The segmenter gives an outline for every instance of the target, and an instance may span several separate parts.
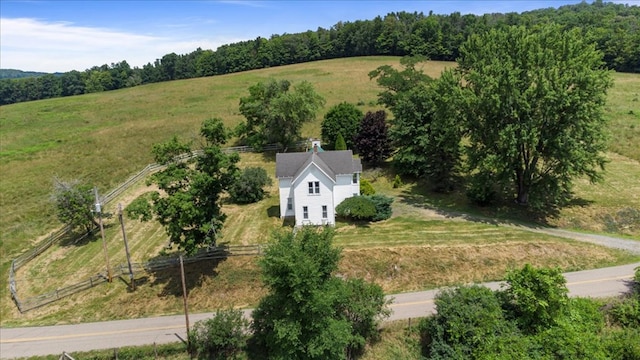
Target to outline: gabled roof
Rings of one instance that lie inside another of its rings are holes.
[[[360,159],[354,159],[353,154],[351,150],[338,151],[281,153],[276,154],[276,178],[296,178],[307,168],[312,164],[316,166],[330,178],[336,182],[336,175],[349,175],[358,172],[362,172],[362,167]]]

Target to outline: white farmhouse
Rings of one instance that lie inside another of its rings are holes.
[[[351,150],[337,151],[323,151],[315,141],[312,150],[308,152],[280,153],[276,154],[276,176],[279,181],[280,211],[280,217],[295,217],[295,226],[310,225],[335,225],[335,207],[348,197],[360,195],[360,174],[362,170],[360,159],[354,159]]]

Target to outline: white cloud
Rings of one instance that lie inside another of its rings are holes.
[[[132,66],[141,66],[171,52],[179,54],[189,53],[200,47],[204,49],[215,49],[222,44],[239,41],[235,39],[197,39],[185,37],[177,38],[143,35],[103,28],[82,27],[66,22],[46,22],[29,18],[0,18],[0,67],[30,71],[63,72],[74,70],[82,71],[91,67],[114,63],[125,60]]]

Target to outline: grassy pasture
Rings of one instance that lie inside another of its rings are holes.
[[[230,128],[242,120],[238,112],[239,98],[248,95],[247,87],[271,77],[287,79],[295,83],[308,79],[327,101],[324,111],[342,101],[365,104],[361,108],[365,111],[376,109],[376,95],[379,90],[375,82],[369,80],[367,73],[380,65],[399,62],[396,57],[374,57],[325,61],[253,71],[229,75],[153,84],[109,92],[2,106],[0,112],[0,205],[2,212],[0,219],[0,241],[5,259],[29,246],[40,236],[58,226],[50,200],[53,177],[78,178],[95,185],[103,192],[114,187],[153,160],[150,151],[152,144],[165,141],[176,134],[186,139],[193,138],[203,120],[212,117],[221,117]],[[322,112],[315,122],[306,125],[302,132],[304,136],[318,136]],[[425,69],[434,76],[451,63],[433,62]]]
[[[341,223],[336,227],[335,245],[345,248],[339,271],[347,277],[361,277],[379,284],[388,293],[433,288],[439,286],[500,279],[506,270],[526,262],[542,266],[559,266],[568,271],[631,262],[637,259],[621,252],[487,223],[478,223],[447,219],[399,196],[407,188],[392,192],[385,188],[383,178],[373,182],[378,190],[396,198],[394,216],[389,220],[368,225]],[[182,309],[181,287],[178,268],[171,270],[137,276],[138,289],[134,292],[128,290],[126,280],[118,278],[111,284],[106,284],[20,315],[5,291],[0,309],[3,326],[71,323],[180,313]],[[256,257],[230,257],[218,263],[200,263],[186,268],[191,311],[207,311],[226,306],[246,307],[255,305],[264,293]],[[83,243],[63,243],[55,246],[23,267],[18,274],[18,289],[21,297],[28,297],[71,285],[105,269],[101,240],[97,238]],[[262,243],[268,241],[269,233],[282,227],[282,221],[272,212],[277,203],[277,188],[274,184],[269,190],[268,198],[256,204],[246,205],[224,204],[224,210],[228,215],[221,241],[236,244]],[[147,261],[157,256],[166,244],[166,235],[158,224],[125,220],[133,262]],[[119,224],[116,218],[104,220],[111,265],[126,264]],[[273,174],[274,160],[259,154],[242,154],[241,167],[261,164]],[[149,189],[141,182],[115,201],[107,211],[114,211],[117,202],[125,204]]]
[[[374,57],[324,61],[215,77],[155,84],[111,92],[5,106],[0,109],[0,196],[1,317],[2,325],[50,324],[180,313],[182,308],[179,278],[176,273],[155,274],[140,280],[142,286],[134,293],[127,291],[125,283],[119,280],[22,315],[18,314],[8,295],[6,280],[8,261],[58,225],[49,199],[53,176],[82,179],[97,186],[103,192],[113,187],[151,162],[150,145],[169,139],[174,133],[184,138],[193,137],[203,119],[220,116],[230,127],[242,120],[237,111],[239,97],[246,96],[249,85],[271,77],[297,81],[308,80],[327,101],[324,111],[342,101],[361,104],[362,111],[379,109],[375,104],[378,87],[366,76],[369,71],[383,64],[399,62],[397,58]],[[387,178],[369,173],[377,190],[395,197],[394,219],[367,227],[339,223],[335,242],[346,249],[340,272],[348,276],[360,276],[380,284],[388,292],[428,288],[447,284],[499,279],[506,269],[526,261],[536,265],[559,266],[566,270],[606,266],[635,260],[622,253],[513,229],[498,228],[494,225],[444,220],[431,210],[436,207],[475,212],[483,211],[470,206],[462,196],[441,197],[423,193],[415,183],[394,190]],[[637,136],[625,136],[640,128],[638,103],[632,95],[640,83],[639,75],[614,74],[616,82],[609,96],[607,115],[611,120],[611,131],[622,147],[611,149],[624,155],[612,153],[605,183],[594,186],[579,180],[576,191],[582,203],[564,210],[557,225],[600,231],[603,216],[626,207],[640,208],[640,168]],[[255,258],[230,258],[218,264],[200,265],[189,270],[188,279],[193,311],[204,311],[223,306],[247,306],[255,304],[263,293]],[[104,268],[104,259],[100,240],[79,244],[67,243],[54,247],[20,271],[18,281],[29,286],[20,290],[27,296],[70,284]],[[223,204],[228,215],[221,241],[242,244],[266,242],[272,230],[283,225],[277,214],[277,186],[275,182],[267,199],[252,205]],[[144,261],[156,255],[166,244],[165,232],[155,223],[126,222],[134,261]],[[111,264],[125,263],[119,225],[115,218],[106,221]],[[243,155],[241,166],[263,166],[272,176],[275,171],[274,156],[249,154]],[[127,203],[146,190],[142,181],[140,186],[124,194],[105,211],[115,212],[117,202]],[[303,136],[319,136],[322,114],[303,129]],[[431,62],[423,69],[434,77],[452,63]],[[492,210],[487,216],[509,217],[510,208]]]

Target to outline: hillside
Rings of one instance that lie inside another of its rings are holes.
[[[3,106],[0,113],[0,209],[0,233],[2,264],[3,319],[11,321],[76,321],[89,318],[111,318],[179,311],[179,298],[174,297],[176,282],[167,274],[158,274],[136,297],[120,285],[106,288],[108,299],[103,299],[100,290],[64,300],[56,314],[56,308],[46,308],[23,317],[16,313],[7,294],[6,277],[9,260],[58,227],[50,198],[53,177],[78,178],[97,186],[102,193],[114,187],[152,161],[150,146],[177,135],[185,139],[193,138],[203,119],[220,116],[231,127],[243,119],[238,113],[238,99],[247,94],[249,86],[268,78],[309,81],[328,102],[317,120],[304,126],[303,137],[318,136],[322,116],[331,106],[343,101],[358,104],[362,111],[377,109],[376,96],[380,89],[368,77],[368,72],[383,64],[398,64],[398,57],[365,57],[322,61],[215,77],[176,81],[142,86],[117,91]],[[377,189],[398,199],[393,220],[372,228],[347,225],[338,227],[338,244],[348,249],[343,271],[356,275],[364,273],[383,285],[386,291],[403,291],[477,279],[494,279],[515,261],[535,261],[542,265],[555,264],[567,269],[587,268],[626,261],[623,254],[514,230],[497,229],[494,225],[453,222],[433,209],[446,208],[477,211],[455,195],[447,197],[426,193],[414,182],[402,189],[393,189],[377,169],[367,169],[365,176],[373,181]],[[604,214],[615,214],[623,208],[640,209],[640,164],[633,158],[638,155],[638,137],[633,135],[640,127],[636,98],[640,88],[640,75],[616,74],[607,112],[616,141],[612,143],[611,162],[603,184],[595,186],[584,182],[578,184],[578,202],[561,215],[558,225],[601,231],[606,230],[602,222]],[[68,285],[103,268],[100,241],[66,245],[54,248],[21,271],[21,285],[27,296],[41,293],[59,285]],[[254,259],[237,257],[205,270],[211,277],[194,277],[192,286],[202,286],[192,294],[202,311],[220,306],[230,299],[252,303],[261,293]],[[269,232],[280,223],[270,212],[277,202],[275,189],[271,189],[272,196],[259,204],[247,206],[224,206],[229,218],[225,227],[224,241],[246,244],[266,241]],[[132,224],[130,228],[133,249],[139,262],[154,257],[167,242],[158,224]],[[243,157],[243,166],[263,166],[273,175],[273,158],[252,153]],[[448,62],[427,62],[423,68],[430,76],[438,76],[442,69],[456,64]],[[408,271],[397,279],[388,277],[389,261],[401,263]],[[111,219],[107,234],[113,243],[122,244],[116,219]],[[118,200],[126,203],[145,189],[142,184]],[[113,246],[114,264],[124,261],[122,248]],[[486,215],[508,217],[511,208],[503,208]],[[428,259],[432,260],[439,258],[427,272],[419,272]],[[212,289],[223,289],[224,297],[210,298]],[[104,301],[113,301],[121,306],[104,309]],[[139,306],[135,309],[123,305],[123,301]],[[445,264],[448,270],[435,275]],[[237,283],[246,281],[246,287],[237,287]],[[471,262],[468,251],[475,254]],[[467,272],[469,266],[477,271]]]
[[[0,238],[3,260],[34,243],[37,238],[59,226],[55,217],[50,199],[53,176],[65,179],[78,178],[97,186],[101,192],[109,190],[153,160],[150,151],[152,144],[167,140],[175,134],[187,139],[193,136],[202,121],[209,117],[221,117],[228,126],[233,126],[243,119],[238,112],[238,99],[246,95],[249,85],[271,77],[288,79],[293,82],[308,80],[327,101],[324,111],[342,101],[358,104],[363,111],[378,109],[376,98],[379,89],[374,81],[368,80],[368,72],[383,64],[399,62],[397,57],[365,57],[322,61],[220,76],[153,84],[109,92],[3,106],[0,115],[0,171],[3,175],[0,179],[2,216],[0,220]],[[637,142],[640,137],[640,113],[637,97],[640,92],[640,75],[615,74],[616,84],[610,92],[610,103],[607,107],[607,115],[611,120],[613,137],[612,150],[630,159],[632,168],[640,159],[640,147]],[[437,76],[443,68],[455,65],[447,62],[430,62],[423,68],[430,76]],[[303,136],[318,136],[322,112],[315,122],[307,124],[303,130]]]
[[[26,71],[13,69],[0,69],[0,79],[15,79],[32,77],[36,77],[41,76],[49,74],[47,73],[30,71]]]

